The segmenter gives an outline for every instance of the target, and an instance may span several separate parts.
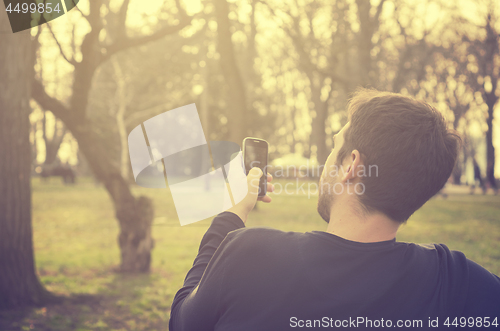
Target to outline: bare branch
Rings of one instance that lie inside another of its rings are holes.
[[[350,85],[354,85],[358,84],[358,81],[348,76],[337,73],[330,70],[328,70],[318,69],[318,72],[332,79],[332,83],[336,82],[339,83],[349,86]]]
[[[139,110],[133,112],[128,116],[126,117],[125,121],[125,125],[128,127],[138,123],[140,123],[144,121],[152,116],[159,114],[160,112],[165,110],[165,102],[162,102],[155,105]]]
[[[73,8],[77,10],[82,16],[84,18],[88,21],[89,19],[88,15],[84,14],[81,10],[79,6],[75,5]]]
[[[126,37],[126,19],[128,11],[130,0],[124,0],[118,14],[118,22],[117,26],[119,27],[118,32],[118,37],[117,39],[119,40]]]
[[[39,37],[41,34],[43,25],[39,25],[38,28],[37,33],[33,39],[33,41],[36,41],[34,42],[39,43]]]
[[[70,59],[66,56],[63,50],[61,45],[55,35],[51,27],[51,26],[50,22],[47,26],[51,34],[57,45],[59,49],[60,53],[65,60],[70,64],[74,66],[75,66],[77,62],[72,58]]]
[[[158,40],[165,36],[176,33],[184,28],[190,24],[193,17],[187,16],[181,18],[180,22],[174,26],[168,26],[161,29],[150,35],[133,38],[125,38],[118,41],[110,45],[105,48],[105,53],[102,57],[102,62],[106,61],[113,55],[121,51],[134,47],[140,46],[150,42]]]
[[[300,34],[300,30],[299,25],[298,18],[294,16],[288,11],[282,11],[293,21],[294,28],[287,27],[283,27],[283,29],[288,35],[291,39],[299,56],[299,66],[303,68],[307,72],[311,72],[315,71],[321,75],[332,78],[332,82],[337,82],[346,85],[352,84],[356,84],[355,80],[347,76],[339,74],[330,69],[326,69],[318,68],[311,60],[309,56],[306,51],[304,38]],[[263,4],[267,6],[270,11],[272,15],[277,17],[277,14],[273,8],[266,2],[260,1]]]
[[[381,0],[378,6],[377,5],[377,10],[375,16],[374,15],[373,20],[374,24],[378,25],[379,19],[383,8],[384,2],[387,0]]]
[[[55,116],[59,118],[71,129],[73,122],[71,114],[68,110],[66,106],[61,103],[60,101],[53,97],[49,96],[46,92],[44,87],[41,81],[37,79],[34,79],[32,85],[32,98],[39,104],[42,109],[46,110],[50,110]]]
[[[168,35],[178,32],[190,24],[194,17],[195,16],[189,16],[181,5],[179,0],[175,0],[176,5],[180,15],[179,23],[177,25],[165,27],[148,36],[143,36],[135,38],[127,38],[125,33],[122,34],[122,38],[120,38],[114,43],[105,48],[105,52],[102,57],[101,62],[108,60],[112,56],[117,53],[133,47],[141,46],[150,42],[158,40]],[[123,31],[125,31],[125,22],[127,9],[129,0],[124,0],[119,15],[120,24],[123,24]]]
[[[272,16],[272,17],[277,24],[278,22],[274,19],[280,18],[274,8],[271,7],[267,2],[260,0],[256,0],[256,3],[260,3],[268,8]],[[282,10],[282,12],[286,14],[288,16],[293,20],[293,18],[289,12]]]

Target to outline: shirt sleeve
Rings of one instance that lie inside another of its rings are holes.
[[[197,257],[195,259],[192,267],[187,274],[183,286],[177,293],[172,304],[169,325],[170,331],[185,331],[192,330],[196,331],[213,330],[214,326],[218,319],[218,308],[224,271],[223,269],[224,263],[214,263],[216,260],[220,259],[220,253],[226,245],[234,238],[227,233],[245,227],[243,221],[236,215],[230,212],[223,212],[214,218],[211,225],[202,239]],[[210,277],[204,277],[203,275],[210,272]],[[215,264],[217,267],[211,267]]]
[[[469,272],[469,286],[466,303],[462,317],[483,317],[481,318],[489,317],[489,321],[492,322],[496,317],[499,324],[500,322],[500,278],[473,261],[467,259]]]

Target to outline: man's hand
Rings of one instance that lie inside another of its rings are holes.
[[[260,168],[254,167],[250,171],[247,177],[247,181],[248,191],[247,195],[237,204],[231,208],[226,210],[235,214],[241,218],[243,222],[246,222],[248,215],[255,205],[257,201],[261,201],[267,203],[272,201],[271,197],[266,195],[262,197],[258,197],[259,180],[263,173]],[[267,174],[267,192],[273,192],[274,188],[273,184],[269,183],[272,181],[272,175]]]

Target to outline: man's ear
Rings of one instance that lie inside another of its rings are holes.
[[[346,160],[343,166],[345,170],[342,179],[342,181],[354,180],[357,176],[358,171],[357,171],[359,167],[363,165],[362,161],[361,160],[361,156],[358,150],[353,150],[349,158],[346,158]]]

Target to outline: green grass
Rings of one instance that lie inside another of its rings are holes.
[[[115,272],[119,262],[119,252],[117,243],[118,227],[110,200],[104,188],[95,186],[90,180],[80,180],[76,186],[63,186],[56,177],[46,183],[33,179],[33,223],[36,264],[41,280],[50,291],[68,298],[65,303],[21,312],[4,313],[0,318],[10,321],[11,330],[167,330],[170,305],[196,255],[199,243],[211,220],[180,227],[169,190],[149,189],[134,187],[134,193],[147,195],[154,199],[156,214],[153,231],[155,242],[152,258],[152,272],[148,275],[124,275]],[[500,196],[449,195],[448,199],[436,198],[431,200],[420,210],[416,212],[398,234],[397,240],[423,243],[438,242],[459,250],[494,273],[500,274]],[[290,187],[294,195],[274,195],[272,204],[258,204],[258,208],[249,216],[248,226],[266,226],[288,231],[326,230],[326,225],[318,216],[316,210],[317,198],[299,194]]]

